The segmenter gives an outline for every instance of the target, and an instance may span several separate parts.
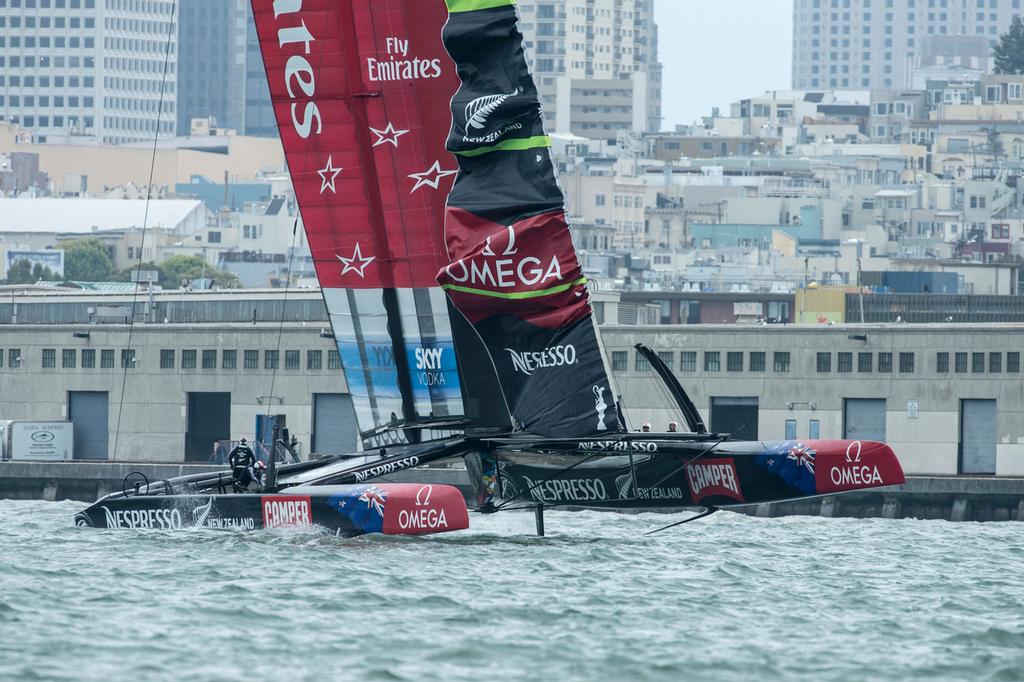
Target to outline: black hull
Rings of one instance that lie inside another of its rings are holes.
[[[491,489],[499,494],[499,505],[536,504],[607,509],[660,509],[699,506],[726,507],[782,501],[905,483],[903,473],[894,453],[886,444],[855,441],[724,441],[709,437],[671,437],[661,434],[653,438],[631,433],[625,437],[599,441],[563,440],[534,441],[517,445],[512,439],[501,443],[481,459],[481,470],[486,472],[490,463]],[[480,489],[485,489],[488,482],[485,478]]]

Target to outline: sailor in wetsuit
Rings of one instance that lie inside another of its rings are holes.
[[[228,462],[231,468],[235,487],[239,492],[248,492],[253,483],[258,491],[262,486],[261,475],[256,471],[257,460],[245,437],[242,437],[239,443],[230,453],[228,457]]]

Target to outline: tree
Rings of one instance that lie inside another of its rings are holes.
[[[106,248],[100,240],[90,238],[86,239],[71,240],[62,244],[65,254],[65,278],[74,281],[107,281],[113,273],[113,263],[107,252]]]
[[[193,256],[177,255],[169,258],[161,263],[160,269],[162,274],[160,282],[164,288],[179,288],[183,280],[190,281],[203,277],[214,281],[223,288],[237,288],[241,286],[237,276],[231,273],[220,270],[208,265],[201,257]]]
[[[1000,36],[999,41],[994,50],[995,62],[995,72],[999,74],[1005,74],[1024,73],[1024,22],[1019,15],[1014,15],[1008,32]]]

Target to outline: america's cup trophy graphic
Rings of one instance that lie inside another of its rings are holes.
[[[601,431],[606,430],[605,420],[605,416],[608,405],[602,397],[606,387],[594,386],[593,388],[593,392],[595,396],[595,406],[598,416],[598,420],[597,429]]]

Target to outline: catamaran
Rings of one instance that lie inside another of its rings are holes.
[[[631,432],[604,360],[584,275],[572,239],[536,88],[525,57],[514,0],[251,0],[286,159],[360,428],[361,451],[278,465],[274,455],[260,491],[239,491],[230,471],[154,482],[133,481],[76,515],[78,525],[108,527],[321,527],[345,536],[367,533],[421,534],[467,529],[469,505],[455,486],[381,482],[391,473],[462,457],[474,486],[473,511],[560,506],[606,509],[705,508],[700,517],[718,509],[901,484],[905,477],[894,451],[885,443],[841,440],[740,441],[708,431],[695,405],[657,353],[638,345],[688,426],[688,433]]]

